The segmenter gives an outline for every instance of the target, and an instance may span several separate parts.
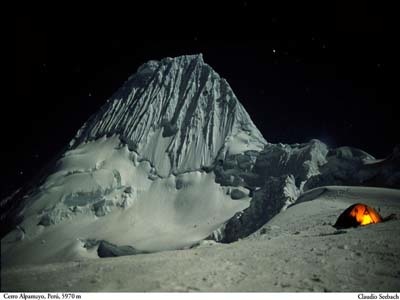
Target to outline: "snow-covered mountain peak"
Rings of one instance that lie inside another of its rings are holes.
[[[208,64],[204,63],[202,54],[167,58],[157,61],[152,60],[139,67],[137,73],[131,76],[125,83],[108,101],[97,114],[92,117],[80,130],[71,144],[72,149],[83,142],[97,139],[103,136],[118,135],[123,143],[127,144],[130,150],[134,150],[144,159],[148,160],[155,168],[157,173],[162,176],[194,170],[213,165],[217,158],[222,158],[227,153],[235,154],[249,150],[261,150],[266,142],[251,120],[249,116],[232,91],[228,83],[215,72]]]
[[[371,185],[399,187],[399,151],[395,150],[393,155],[384,160],[377,160],[363,151],[350,147],[331,149],[317,139],[307,143],[288,145],[267,143],[255,126],[226,81],[204,62],[201,55],[191,55],[146,62],[140,67],[107,102],[79,131],[64,154],[60,156],[31,183],[0,202],[0,227],[5,234],[1,241],[1,265],[34,264],[152,252],[190,247],[207,238],[225,242],[232,242],[252,234],[278,213],[292,205],[304,191],[325,185]]]
[[[5,216],[12,224],[19,225],[2,240],[2,259],[7,256],[7,263],[55,261],[79,257],[95,257],[102,256],[103,245],[117,245],[129,250],[150,252],[190,246],[205,238],[220,227],[236,213],[248,207],[251,199],[250,190],[236,185],[232,188],[218,183],[213,168],[227,157],[239,157],[253,159],[246,154],[261,151],[267,143],[259,132],[225,80],[204,62],[201,55],[195,55],[151,61],[141,66],[107,102],[103,107],[84,124],[70,144],[68,149],[51,168],[40,186],[34,189]],[[32,254],[31,246],[38,250]]]
[[[174,64],[178,66],[185,67],[185,65],[194,64],[199,64],[205,67],[211,68],[209,65],[205,64],[203,58],[202,54],[196,54],[194,55],[187,55],[181,56],[174,58],[168,57],[164,58],[159,61],[155,60],[151,60],[143,64],[138,68],[136,73],[131,76],[130,79],[136,77],[146,77],[155,73],[158,69],[170,64]]]

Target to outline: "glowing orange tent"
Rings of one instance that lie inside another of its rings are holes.
[[[334,226],[334,227],[339,228],[345,228],[354,227],[382,222],[383,220],[379,213],[373,208],[365,204],[359,203],[352,205],[343,212],[339,217]]]

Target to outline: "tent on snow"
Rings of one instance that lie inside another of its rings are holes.
[[[334,227],[339,228],[343,228],[356,227],[361,225],[365,225],[378,223],[383,221],[383,219],[377,211],[373,208],[365,204],[358,203],[353,205],[352,205],[343,212],[339,217],[334,226]]]

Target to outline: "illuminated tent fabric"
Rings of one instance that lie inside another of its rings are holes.
[[[382,218],[378,212],[373,208],[367,205],[360,203],[352,205],[343,212],[339,217],[334,226],[334,227],[339,228],[345,228],[354,227],[371,224],[382,222]]]

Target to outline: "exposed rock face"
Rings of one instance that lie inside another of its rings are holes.
[[[97,251],[99,257],[114,257],[118,256],[135,255],[141,253],[145,253],[140,251],[139,251],[133,247],[128,245],[129,246],[118,246],[113,244],[106,241],[100,241]]]
[[[231,242],[244,237],[255,231],[283,209],[295,201],[300,194],[305,183],[314,176],[320,174],[320,169],[326,162],[326,156],[328,152],[327,146],[318,140],[313,140],[309,143],[289,145],[279,144],[275,145],[269,144],[260,152],[251,151],[228,157],[220,164],[215,167],[216,181],[223,185],[244,186],[251,190],[253,198],[249,207],[242,212],[238,213],[224,225],[224,227],[214,234],[211,238],[226,242]]]
[[[295,202],[300,193],[295,184],[293,176],[288,176],[283,175],[279,177],[268,177],[260,189],[256,191],[249,207],[242,212],[238,213],[226,223],[222,237],[219,241],[229,243],[245,237],[253,233],[283,209],[284,209],[290,204]]]

